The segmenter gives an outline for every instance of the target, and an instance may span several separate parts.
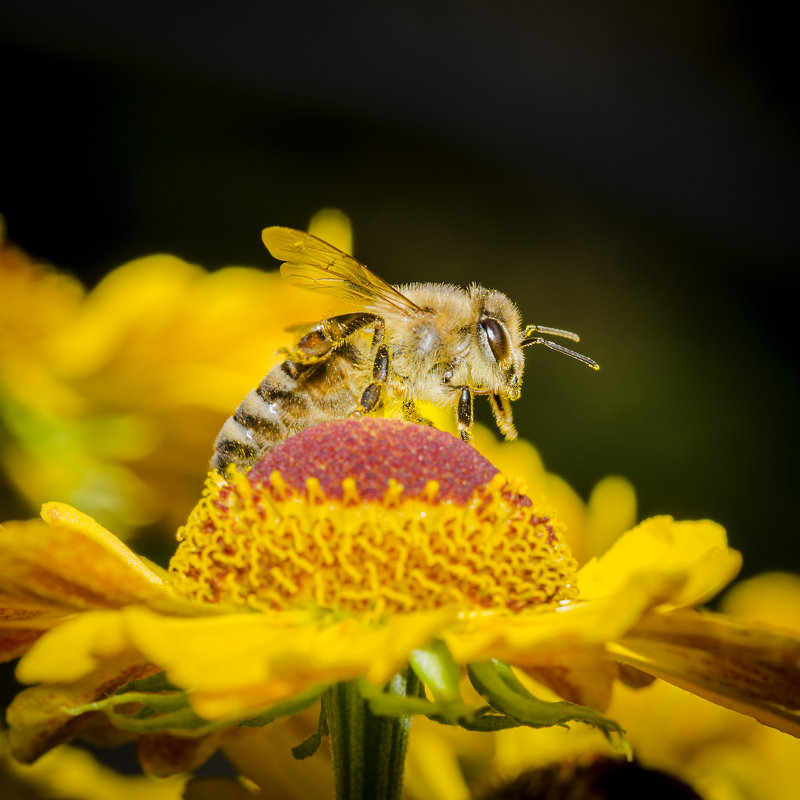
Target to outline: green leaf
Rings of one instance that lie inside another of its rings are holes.
[[[143,679],[134,679],[126,683],[116,690],[115,694],[123,694],[129,692],[147,692],[182,691],[167,679],[166,672],[162,671]]]
[[[116,728],[138,733],[173,732],[184,736],[199,737],[220,729],[237,725],[245,727],[262,727],[282,717],[290,716],[306,709],[318,699],[326,689],[326,685],[318,686],[301,693],[290,699],[277,704],[258,715],[247,719],[231,718],[220,721],[211,722],[200,717],[190,707],[189,694],[170,683],[163,671],[144,679],[134,679],[122,686],[112,695],[104,699],[66,710],[75,716],[92,711],[103,711]]]
[[[310,688],[287,700],[281,702],[271,707],[257,716],[247,719],[239,723],[243,727],[262,727],[280,718],[297,714],[312,705],[324,692],[329,686],[325,684]]]
[[[459,682],[461,675],[461,667],[452,657],[444,642],[436,641],[429,646],[412,651],[409,661],[412,668],[417,676],[431,692],[436,701],[442,703],[449,703],[453,701],[461,701]]]
[[[474,687],[494,709],[524,725],[535,728],[564,725],[569,722],[583,722],[599,729],[615,749],[630,753],[630,749],[623,737],[624,731],[616,722],[608,719],[593,709],[563,701],[549,702],[538,699],[525,688],[508,665],[496,660],[467,665],[467,674]]]
[[[459,699],[443,702],[432,702],[420,695],[408,696],[379,687],[373,686],[362,678],[357,681],[359,693],[368,703],[373,714],[383,716],[398,717],[414,715],[435,716],[444,724],[456,724],[461,718],[471,718],[475,710]]]
[[[293,757],[297,760],[302,760],[315,754],[319,748],[323,738],[329,734],[325,709],[324,704],[320,711],[318,727],[317,731],[309,735],[302,743],[291,750]]]
[[[189,706],[187,693],[183,692],[167,692],[157,693],[131,691],[112,695],[104,699],[66,710],[75,716],[92,711],[103,711],[111,723],[119,729],[141,734],[163,732],[172,732],[184,736],[198,738],[219,729],[229,726],[230,722],[210,722],[198,716]],[[123,710],[117,710],[121,706]]]

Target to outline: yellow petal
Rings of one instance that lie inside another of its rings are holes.
[[[82,679],[111,659],[133,655],[135,651],[124,627],[124,617],[122,613],[113,611],[98,611],[85,613],[67,620],[38,640],[17,665],[16,676],[21,683],[33,683],[46,682],[57,683]]]
[[[92,715],[75,718],[63,709],[73,708],[98,699],[141,672],[142,666],[136,658],[122,657],[105,662],[102,668],[77,681],[52,685],[42,685],[27,689],[19,693],[8,707],[6,719],[9,726],[9,739],[13,756],[23,763],[30,763],[51,748],[76,736],[80,727],[93,724]]]
[[[333,800],[334,780],[329,748],[324,747],[311,758],[300,761],[291,756],[290,750],[318,728],[319,707],[315,707],[299,715],[278,720],[264,727],[252,728],[241,727],[229,731],[222,743],[225,754],[234,765],[239,773],[264,790],[270,796],[284,800]],[[208,800],[216,800],[220,795],[203,795]],[[194,800],[196,795],[188,795]]]
[[[154,607],[181,613],[196,613],[192,605],[175,596],[164,570],[145,563],[120,541],[91,518],[66,504],[48,503],[42,508],[43,521],[11,522],[0,528],[0,590],[11,596],[61,609],[113,608],[136,603],[145,603]]]
[[[353,253],[353,235],[351,221],[343,212],[335,208],[324,208],[315,213],[308,224],[308,232],[347,253]]]
[[[605,553],[620,536],[636,524],[636,497],[634,487],[625,479],[618,476],[608,476],[596,484],[591,493],[587,506],[585,528],[582,538],[583,552],[587,559]]]
[[[759,575],[737,584],[726,593],[720,608],[727,613],[738,618],[767,624],[795,631],[800,633],[800,576],[788,573],[773,572]]]
[[[363,675],[376,684],[385,682],[405,664],[411,651],[430,642],[452,612],[395,616],[382,626],[370,626],[351,618],[328,622],[314,619],[306,613],[254,614],[234,614],[213,618],[189,620],[163,617],[141,608],[130,608],[120,612],[126,634],[145,659],[165,670],[174,684],[192,691],[191,699],[194,710],[206,719],[219,719],[251,713],[319,684],[348,680]]]
[[[654,573],[632,577],[625,585],[615,587],[616,594],[587,601],[568,604],[554,610],[505,616],[491,614],[476,615],[445,631],[443,636],[456,660],[466,664],[494,657],[522,667],[554,663],[559,659],[571,659],[577,654],[600,652],[607,642],[619,639],[651,608],[662,602],[665,597],[674,596],[683,583],[683,576],[670,573]]]
[[[146,774],[160,778],[164,778],[182,773],[188,773],[200,766],[216,751],[224,734],[223,732],[217,732],[201,737],[180,737],[165,733],[151,734],[140,736],[137,741],[137,755],[139,762]]]
[[[617,676],[617,666],[604,658],[585,656],[581,657],[577,655],[567,662],[563,659],[558,659],[556,663],[528,667],[525,671],[527,675],[550,689],[560,698],[576,704],[590,707],[605,712],[610,704],[614,681]]]
[[[665,614],[652,613],[638,624],[618,644],[611,644],[608,648],[615,658],[724,706],[750,715],[768,725],[800,737],[800,637],[719,614],[704,614],[688,611],[677,611]]]
[[[0,593],[0,661],[7,661],[21,656],[47,630],[60,622],[65,616],[66,611],[55,609],[47,604]]]
[[[45,755],[33,765],[22,765],[5,756],[6,742],[0,738],[0,772],[3,782],[4,798],[21,800],[29,798],[79,798],[85,800],[181,800],[185,776],[158,781],[148,776],[121,774],[115,770],[100,763],[88,752],[82,748],[65,746],[57,748]]]
[[[426,724],[428,720],[422,718],[414,720],[413,732],[410,738],[404,781],[404,786],[412,797],[428,800],[469,800],[471,795],[457,757],[457,753],[450,739],[459,732],[448,726],[437,725],[435,729]],[[488,741],[481,743],[489,748],[493,742]],[[473,739],[484,738],[473,734]]]
[[[52,343],[52,355],[64,374],[74,377],[83,376],[97,370],[115,358],[119,351],[131,346],[131,332],[149,328],[160,328],[174,311],[188,287],[205,274],[202,269],[169,255],[160,254],[140,258],[110,272],[87,297],[69,327],[65,327],[60,338]]]
[[[649,576],[672,575],[678,579],[671,595],[662,599],[662,603],[675,607],[699,604],[713,596],[735,576],[741,565],[741,555],[728,547],[724,528],[710,521],[696,521],[676,522],[669,516],[648,519],[621,537],[602,557],[593,559],[580,569],[578,579],[581,597],[587,599],[613,595],[632,578],[645,579]]]

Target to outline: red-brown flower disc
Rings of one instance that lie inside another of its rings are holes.
[[[305,491],[307,478],[316,478],[327,497],[342,498],[344,479],[355,480],[360,497],[365,500],[382,500],[391,478],[401,484],[405,497],[420,497],[429,481],[438,482],[438,499],[466,503],[480,487],[487,485],[499,471],[474,448],[444,431],[398,420],[363,417],[323,422],[301,431],[273,449],[249,471],[249,480],[255,485],[267,485],[272,472],[278,471],[287,485]]]

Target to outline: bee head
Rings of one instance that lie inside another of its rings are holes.
[[[524,359],[521,343],[522,337],[520,315],[514,303],[504,294],[473,285],[469,288],[476,321],[475,334],[480,355],[473,363],[473,380],[475,385],[514,400],[520,396]]]

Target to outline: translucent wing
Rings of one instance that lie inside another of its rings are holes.
[[[282,276],[295,286],[316,291],[323,291],[342,299],[354,301],[363,306],[387,306],[406,314],[420,313],[421,309],[399,291],[376,275],[354,258],[311,234],[288,228],[275,226],[263,229],[262,236],[265,245],[274,258],[283,262],[281,269]]]

